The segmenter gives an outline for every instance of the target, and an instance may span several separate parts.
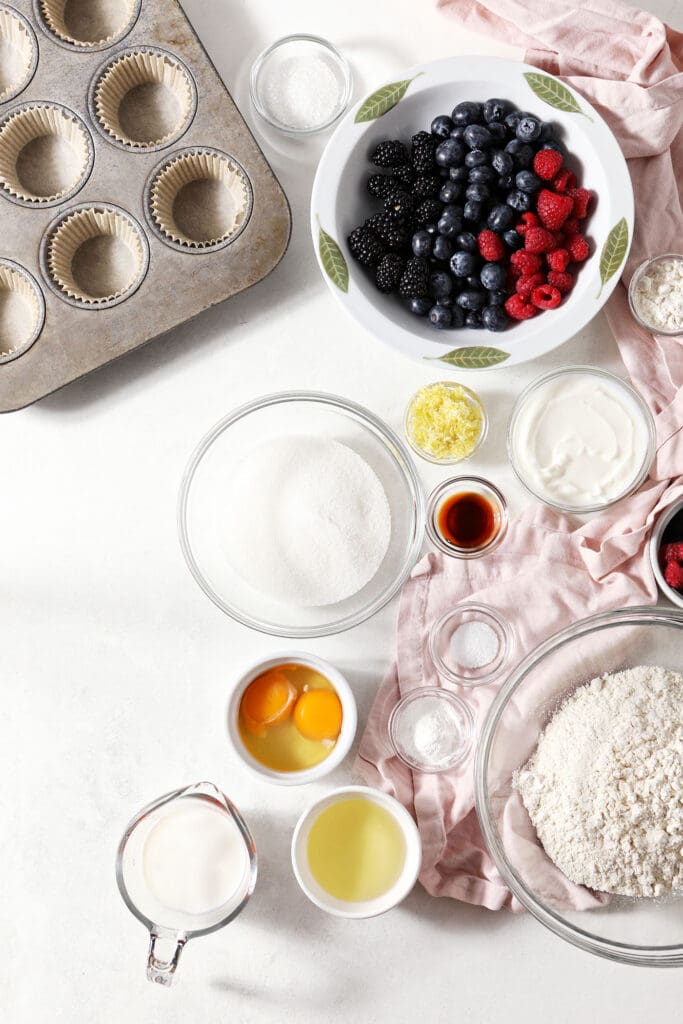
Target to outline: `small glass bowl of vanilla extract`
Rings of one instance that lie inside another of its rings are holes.
[[[504,496],[496,486],[483,478],[472,476],[460,476],[446,480],[435,488],[428,499],[427,512],[427,532],[432,543],[441,551],[449,556],[466,559],[484,556],[497,548],[506,534],[508,523],[508,507]]]

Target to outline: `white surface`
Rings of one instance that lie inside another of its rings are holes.
[[[329,787],[350,782],[350,759],[323,783],[285,792],[253,780],[229,756],[223,727],[227,687],[242,663],[282,647],[282,640],[260,636],[232,623],[202,595],[184,567],[176,537],[175,502],[181,471],[197,439],[232,406],[269,390],[300,386],[336,391],[367,405],[399,430],[407,398],[436,374],[384,349],[338,310],[319,275],[309,240],[307,197],[322,139],[303,144],[269,138],[263,143],[293,205],[295,224],[290,251],[270,279],[189,325],[30,409],[2,418],[5,539],[2,548],[2,744],[0,933],[3,937],[0,984],[2,1019],[13,1024],[223,1021],[241,1024],[344,1022],[529,1022],[625,1024],[680,1016],[681,973],[618,967],[568,947],[528,917],[490,912],[427,897],[419,885],[401,908],[375,920],[343,922],[323,915],[300,893],[289,864],[290,836],[300,811]],[[122,904],[114,881],[114,856],[120,832],[138,808],[170,789],[205,778],[215,781],[234,799],[255,835],[260,857],[257,891],[242,917],[224,931],[190,943],[182,958],[177,986],[167,992],[145,980],[146,934]],[[494,52],[492,41],[468,37],[431,4],[352,0],[341,3],[187,0],[186,7],[224,78],[249,117],[246,83],[251,60],[262,47],[286,31],[312,31],[329,37],[349,54],[360,93],[413,63],[459,51]],[[488,403],[493,429],[471,467],[499,482],[517,511],[525,499],[504,460],[504,427],[516,394],[535,374],[575,360],[620,369],[614,344],[601,318],[568,344],[535,364],[466,379]],[[338,665],[355,687],[362,723],[391,654],[396,604],[353,632],[305,645]],[[683,26],[677,0],[651,1],[658,13]],[[446,474],[420,463],[427,488]]]

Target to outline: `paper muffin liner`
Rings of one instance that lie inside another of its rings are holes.
[[[88,173],[92,155],[92,144],[86,128],[77,116],[66,109],[56,105],[43,104],[23,108],[10,115],[0,129],[0,185],[12,196],[28,203],[51,203],[73,193],[83,182]],[[74,172],[69,183],[61,190],[48,194],[40,194],[30,190],[22,180],[18,166],[20,155],[29,144],[38,139],[51,136],[61,138],[67,143],[74,155]]]
[[[194,112],[195,100],[195,88],[189,73],[182,63],[172,55],[159,50],[138,50],[119,55],[100,76],[95,87],[93,100],[95,116],[106,133],[117,142],[125,147],[148,148],[159,147],[177,138],[187,126]],[[122,103],[129,92],[144,85],[161,85],[174,97],[178,107],[176,122],[169,131],[158,130],[152,138],[132,138],[122,125],[120,114]]]
[[[25,352],[35,342],[43,327],[45,315],[44,299],[37,285],[26,271],[4,260],[0,265],[0,300],[4,293],[10,292],[21,297],[23,304],[21,311],[14,316],[8,332],[6,326],[0,331],[0,363],[9,362]]]
[[[24,89],[32,77],[37,61],[37,45],[32,32],[22,18],[7,8],[2,7],[0,11],[0,42],[14,51],[17,57],[17,65],[15,73],[11,75],[11,80],[5,80],[4,85],[0,83],[0,102],[4,102],[15,96]]]
[[[71,0],[70,5],[68,0],[39,0],[40,12],[46,26],[52,34],[64,42],[74,47],[88,49],[105,47],[119,40],[132,28],[139,10],[139,0],[126,0],[122,7],[121,16],[109,32],[102,33],[99,38],[77,38],[69,27],[66,11],[68,4],[73,15],[74,8],[81,8],[85,11],[96,6],[98,0]]]
[[[86,206],[66,214],[51,233],[47,242],[46,259],[48,272],[52,281],[63,294],[77,303],[92,306],[108,304],[129,294],[138,286],[146,270],[147,248],[140,228],[125,212],[103,206]],[[112,236],[118,238],[127,248],[133,256],[131,273],[123,286],[104,295],[96,295],[89,292],[76,280],[73,267],[74,259],[80,247],[89,241],[102,236]]]
[[[154,177],[149,190],[149,207],[153,221],[163,236],[179,247],[194,250],[202,250],[224,244],[237,235],[246,222],[251,208],[251,189],[248,178],[242,168],[227,155],[214,150],[189,150],[173,158],[161,167]],[[229,206],[225,218],[217,219],[203,238],[194,237],[182,229],[178,222],[185,220],[178,205],[183,203],[182,191],[189,185],[205,181],[217,181],[224,187],[231,202],[232,214]]]

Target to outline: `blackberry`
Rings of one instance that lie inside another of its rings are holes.
[[[378,264],[385,252],[384,245],[371,229],[364,225],[354,229],[348,237],[348,245],[352,256],[361,264],[367,266],[374,266]]]
[[[441,215],[442,205],[437,199],[429,198],[421,201],[415,210],[414,215],[417,225],[421,227],[428,223],[438,221]]]
[[[404,298],[421,298],[428,296],[429,286],[429,264],[426,259],[419,257],[412,257],[408,262],[399,282],[399,294]]]
[[[400,187],[409,188],[415,178],[415,172],[412,167],[407,164],[393,168],[392,174]]]
[[[399,140],[387,140],[378,144],[370,157],[370,161],[377,166],[381,167],[392,168],[408,163],[408,153],[405,146]]]
[[[405,265],[404,259],[396,253],[389,253],[383,257],[377,267],[375,278],[376,287],[382,292],[389,293],[397,287],[402,276]]]
[[[406,247],[408,243],[408,232],[401,218],[389,212],[382,212],[374,215],[366,221],[364,227],[370,230],[389,250],[396,251]]]
[[[370,176],[367,181],[367,190],[374,198],[384,198],[397,187],[398,181],[394,176],[377,173]]]
[[[408,215],[412,213],[415,205],[415,200],[413,196],[404,190],[396,189],[386,196],[384,203],[385,210],[403,215]]]
[[[416,178],[411,187],[411,191],[412,195],[420,199],[436,197],[440,190],[442,183],[441,177],[435,175],[421,175]]]
[[[412,136],[411,157],[411,163],[413,167],[418,175],[425,174],[432,170],[435,162],[434,158],[436,146],[436,140],[431,134],[425,131],[421,131]]]

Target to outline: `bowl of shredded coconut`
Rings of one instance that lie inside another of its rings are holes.
[[[184,475],[179,496],[178,519],[181,547],[190,571],[206,595],[230,617],[260,631],[280,636],[308,637],[332,634],[353,627],[379,610],[401,588],[419,554],[424,532],[424,499],[417,475],[405,445],[383,422],[362,407],[338,397],[314,392],[286,392],[263,397],[239,408],[217,423],[195,449]]]
[[[482,728],[475,765],[475,797],[481,829],[498,870],[517,901],[557,935],[585,950],[623,963],[683,967],[683,612],[639,607],[598,614],[578,622],[544,641],[514,669],[492,706]]]

